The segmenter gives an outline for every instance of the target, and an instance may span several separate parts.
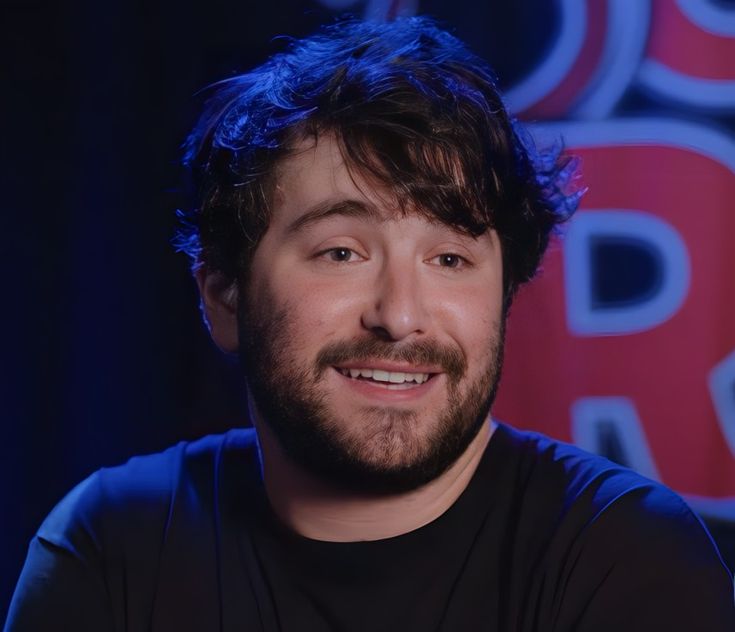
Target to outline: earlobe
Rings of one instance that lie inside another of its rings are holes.
[[[213,340],[222,351],[228,353],[237,353],[239,342],[237,319],[238,295],[237,282],[227,278],[221,273],[208,270],[205,265],[195,271],[195,278],[199,289],[203,314]]]

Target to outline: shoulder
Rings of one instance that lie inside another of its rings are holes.
[[[526,492],[535,500],[544,497],[554,500],[563,514],[573,511],[582,512],[590,519],[599,514],[606,513],[614,508],[638,510],[644,514],[667,516],[693,516],[692,512],[679,496],[661,484],[600,456],[589,453],[575,446],[548,437],[539,433],[519,430],[501,424],[502,441],[508,451],[514,452],[518,477]]]
[[[684,625],[680,629],[694,629],[704,621],[701,611],[708,611],[713,622],[719,617],[720,621],[711,630],[727,629],[735,620],[732,578],[702,522],[679,495],[659,483],[603,458],[539,434],[503,427],[504,440],[518,455],[524,512],[527,517],[519,526],[543,540],[543,574],[556,587],[558,621],[579,630],[652,629],[664,621]]]
[[[504,441],[518,452],[519,469],[526,494],[531,495],[531,502],[550,497],[559,509],[556,516],[559,523],[574,522],[581,531],[589,531],[593,525],[608,525],[621,536],[626,532],[626,524],[631,526],[640,539],[654,532],[659,537],[667,530],[673,537],[677,534],[701,535],[709,542],[709,537],[700,520],[680,496],[665,486],[600,456],[589,453],[577,447],[534,432],[522,431],[503,426]]]
[[[159,453],[131,457],[125,464],[100,469],[73,488],[54,508],[38,530],[37,536],[52,545],[79,554],[99,551],[127,533],[150,533],[154,540],[161,534],[177,497],[183,493],[195,497],[214,485],[218,463],[231,454],[256,456],[257,451],[255,433],[252,429],[237,429],[221,435],[210,435],[194,441],[182,442]]]
[[[179,596],[170,593],[180,577],[196,577],[202,580],[201,593],[212,590],[216,583],[215,561],[211,543],[215,540],[212,499],[221,483],[219,474],[227,462],[239,464],[230,474],[247,481],[249,467],[253,474],[258,460],[254,430],[235,430],[225,434],[179,444],[159,453],[133,458],[123,465],[99,470],[75,487],[51,512],[33,539],[12,601],[8,629],[117,629],[122,626],[141,630],[149,625],[155,603],[166,595],[175,603]],[[167,609],[177,613],[175,606]]]

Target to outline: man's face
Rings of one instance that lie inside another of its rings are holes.
[[[259,414],[290,458],[311,472],[349,488],[375,492],[406,490],[425,484],[446,470],[467,448],[487,417],[500,373],[503,331],[501,247],[494,230],[475,239],[414,213],[401,214],[389,192],[373,186],[354,172],[350,175],[333,138],[325,135],[316,143],[307,140],[279,166],[271,223],[254,255],[240,313],[240,353]]]

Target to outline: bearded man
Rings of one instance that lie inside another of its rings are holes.
[[[206,321],[218,347],[240,358],[255,428],[209,437],[97,472],[70,493],[50,515],[34,539],[12,606],[7,630],[299,630],[484,630],[500,632],[704,630],[735,630],[732,580],[702,524],[676,494],[623,468],[563,444],[495,422],[490,415],[502,364],[504,325],[515,291],[534,275],[553,229],[570,216],[580,195],[569,188],[575,165],[557,153],[538,154],[505,110],[488,68],[459,41],[424,18],[381,24],[342,22],[294,45],[253,71],[218,85],[188,143],[186,156],[199,194],[178,242],[192,256]]]

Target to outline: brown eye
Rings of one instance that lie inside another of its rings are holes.
[[[345,262],[349,261],[352,257],[353,251],[347,248],[335,248],[328,250],[325,254],[329,255],[330,260],[337,262]]]
[[[447,253],[438,256],[439,264],[441,267],[455,268],[460,266],[462,262],[462,257],[455,254]]]

